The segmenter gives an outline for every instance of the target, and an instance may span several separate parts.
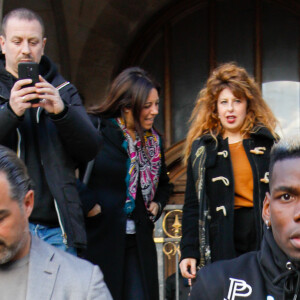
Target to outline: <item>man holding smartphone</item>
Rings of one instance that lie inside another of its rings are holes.
[[[33,11],[23,8],[12,10],[3,18],[0,42],[2,50],[0,57],[0,143],[13,149],[23,160],[35,185],[35,204],[30,220],[30,228],[33,234],[58,247],[75,254],[77,249],[85,246],[86,242],[83,213],[75,183],[75,170],[79,163],[84,163],[90,160],[96,155],[100,145],[99,135],[87,116],[76,88],[61,76],[53,63],[44,53],[46,41],[44,34],[44,25],[42,19]],[[18,80],[18,65],[25,62],[34,62],[39,64],[39,82],[32,86],[27,86],[33,83],[31,79]],[[35,99],[39,99],[38,103],[31,103]]]

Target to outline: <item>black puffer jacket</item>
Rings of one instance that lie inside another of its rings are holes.
[[[80,248],[86,246],[86,235],[84,225],[84,220],[81,205],[75,183],[76,183],[74,172],[79,163],[83,163],[89,161],[97,154],[101,141],[98,133],[89,119],[82,104],[80,97],[75,87],[71,84],[66,82],[64,78],[58,73],[54,64],[45,56],[43,56],[40,63],[40,74],[55,87],[60,87],[59,93],[67,108],[66,114],[62,117],[58,119],[50,115],[43,109],[38,109],[36,115],[38,126],[38,138],[39,152],[45,175],[46,180],[52,195],[56,201],[58,208],[58,215],[61,225],[69,246]],[[5,56],[0,54],[0,144],[7,146],[17,152],[22,159],[26,162],[25,144],[27,145],[34,144],[26,134],[30,127],[31,118],[28,109],[22,118],[17,117],[8,106],[8,102],[10,97],[10,91],[16,79],[4,69]]]
[[[182,259],[187,258],[196,258],[202,266],[211,260],[212,262],[223,259],[230,259],[236,257],[234,242],[234,181],[229,149],[228,140],[219,136],[217,148],[215,141],[209,134],[196,140],[193,144],[190,157],[188,162],[187,175],[187,182],[184,207],[183,210],[183,234],[181,244]],[[252,169],[253,179],[253,200],[256,225],[257,239],[257,249],[259,249],[262,233],[261,210],[266,191],[268,191],[268,176],[269,154],[271,148],[274,142],[274,138],[266,128],[259,128],[255,133],[251,134],[250,139],[243,139],[243,145]],[[206,219],[202,216],[206,213]],[[204,223],[205,221],[205,226],[201,227]],[[201,240],[199,244],[199,235]]]
[[[295,265],[281,250],[277,245],[275,241],[271,230],[265,230],[265,233],[260,251],[247,253],[233,260],[222,261],[216,262],[201,269],[197,274],[197,278],[192,290],[190,300],[235,300],[239,299],[252,300],[283,300],[300,299],[299,284],[298,279],[300,279],[300,268]]]

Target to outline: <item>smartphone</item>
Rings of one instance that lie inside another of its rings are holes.
[[[35,83],[39,82],[39,66],[37,63],[33,62],[22,62],[18,64],[18,73],[19,79],[32,79],[32,83],[27,85],[24,85],[23,88],[26,87],[33,86],[36,84]],[[37,103],[41,100],[37,98],[29,101],[27,101],[33,103]]]

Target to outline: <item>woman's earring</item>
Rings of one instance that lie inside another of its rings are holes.
[[[270,229],[270,221],[268,220],[266,220],[265,223],[268,230]]]

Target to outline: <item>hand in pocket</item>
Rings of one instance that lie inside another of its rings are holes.
[[[101,206],[99,204],[95,204],[95,206],[88,212],[87,217],[92,217],[97,215],[101,213]]]

